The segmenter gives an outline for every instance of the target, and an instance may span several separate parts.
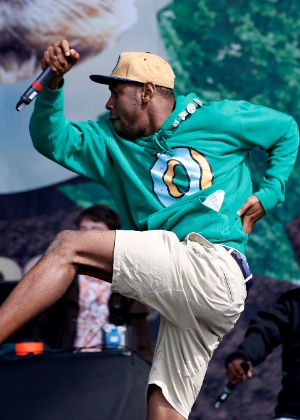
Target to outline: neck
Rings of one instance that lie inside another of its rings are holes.
[[[175,101],[162,101],[162,103],[159,103],[158,106],[154,106],[151,112],[150,118],[149,120],[149,124],[146,130],[145,131],[145,136],[148,136],[153,134],[158,131],[162,126],[163,124],[170,115],[174,109],[175,103]]]

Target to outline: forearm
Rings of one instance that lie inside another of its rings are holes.
[[[286,308],[285,303],[280,301],[263,310],[259,311],[251,321],[245,335],[244,339],[238,347],[235,352],[231,353],[226,359],[226,364],[235,359],[239,359],[248,360],[255,366],[263,362],[272,351],[282,343],[284,334],[288,332],[290,323],[289,312]]]
[[[36,150],[43,155],[62,166],[74,172],[94,179],[102,185],[106,186],[107,174],[113,172],[113,163],[108,155],[107,144],[111,141],[103,128],[96,122],[90,121],[76,122],[67,120],[64,115],[64,93],[63,88],[52,91],[46,87],[37,97],[30,123],[30,132],[33,144]]]
[[[53,160],[56,152],[56,146],[58,146],[65,143],[63,136],[65,136],[64,109],[64,95],[63,88],[56,90],[52,90],[45,88],[37,97],[34,105],[34,109],[30,119],[29,129],[32,141],[35,148],[38,152]],[[53,137],[57,132],[59,137]]]

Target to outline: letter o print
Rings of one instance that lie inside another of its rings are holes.
[[[165,154],[157,153],[157,159],[151,169],[150,173],[153,183],[153,189],[158,199],[162,204],[163,206],[167,207],[177,202],[182,198],[193,194],[212,185],[213,181],[213,176],[211,166],[203,154],[192,148],[179,147],[173,149],[176,155],[172,156]],[[184,179],[178,179],[178,174],[176,173],[179,168],[181,168],[181,172],[184,172],[187,184],[187,188],[183,191],[179,190],[177,185]]]

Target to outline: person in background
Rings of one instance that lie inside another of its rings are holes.
[[[147,319],[148,309],[145,305],[133,299],[126,298],[117,293],[111,291],[111,284],[90,276],[78,274],[62,298],[39,317],[34,324],[32,339],[44,341],[50,347],[56,349],[65,349],[80,348],[85,351],[98,351],[102,344],[101,329],[107,322],[117,325],[126,325],[128,332],[128,346],[150,363],[153,356],[153,344]],[[103,231],[121,229],[121,221],[119,216],[112,208],[99,204],[81,211],[76,220],[77,229],[82,231],[93,230],[99,230]]]
[[[250,322],[249,326],[245,334],[245,338],[234,352],[228,355],[225,361],[229,381],[235,385],[253,376],[254,371],[254,367],[262,363],[273,350],[280,345],[282,345],[282,388],[278,396],[278,401],[275,410],[275,420],[300,420],[300,287],[281,294],[275,302],[257,313]],[[241,367],[242,362],[247,362],[249,366],[247,375]]]

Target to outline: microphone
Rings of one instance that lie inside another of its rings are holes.
[[[214,408],[219,408],[223,402],[224,403],[227,400],[231,393],[236,387],[239,384],[233,384],[232,382],[228,382],[224,387],[223,391],[216,401],[214,406],[216,407]],[[243,369],[245,373],[247,373],[249,369],[249,365],[248,362],[244,361],[240,364]]]
[[[45,86],[57,75],[51,71],[50,67],[47,67],[37,78],[25,92],[21,97],[19,101],[16,106],[16,110],[19,111],[26,105],[27,105],[36,97],[38,93],[42,91]],[[72,61],[72,57],[70,56],[66,56],[68,57],[65,57],[67,62],[71,62]]]
[[[28,105],[37,95],[55,76],[56,75],[52,72],[50,67],[47,67],[37,78],[25,92],[21,97],[19,101],[16,106],[16,110],[19,111],[26,105]]]

